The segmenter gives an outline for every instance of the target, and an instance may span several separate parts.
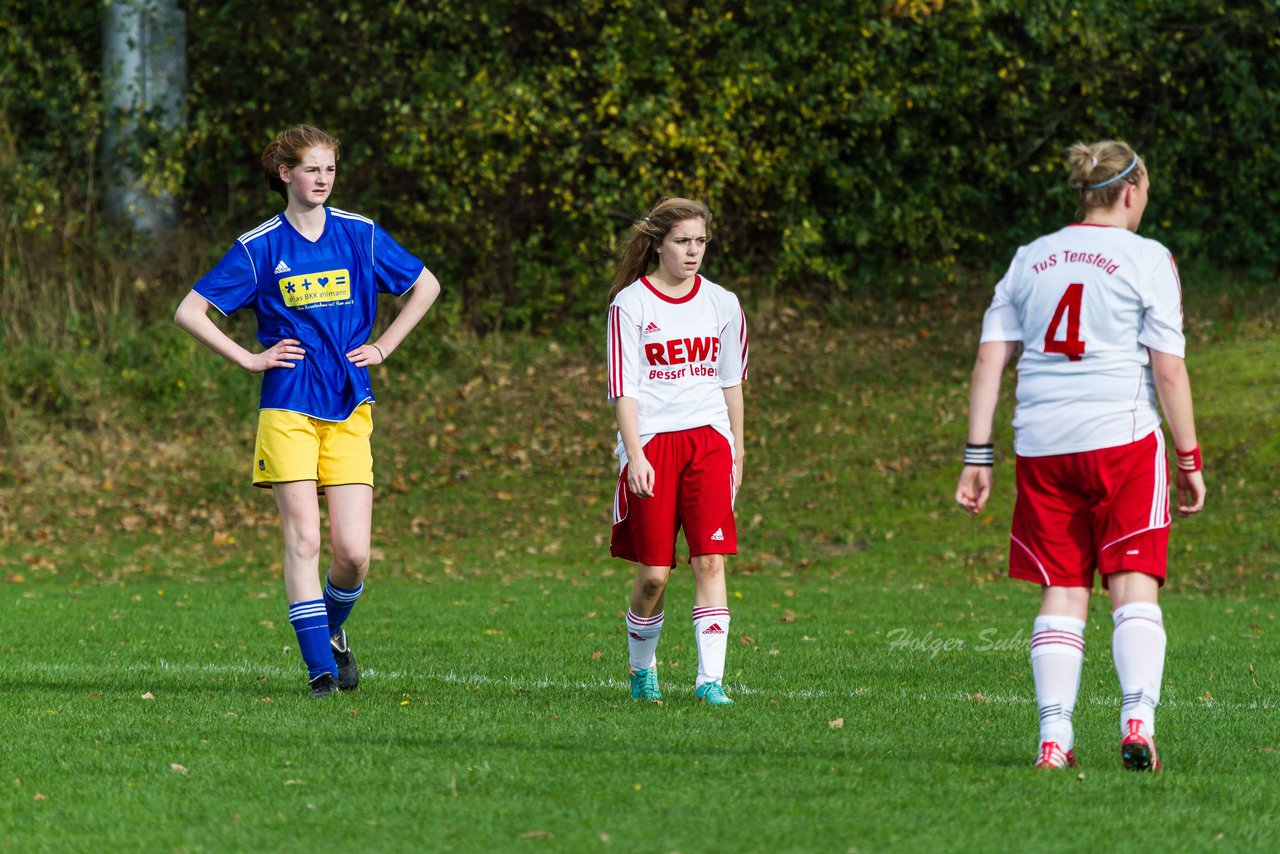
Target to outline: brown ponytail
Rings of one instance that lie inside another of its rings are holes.
[[[712,219],[712,212],[702,203],[682,198],[668,198],[662,200],[650,210],[648,214],[632,224],[629,234],[624,238],[619,254],[619,266],[609,293],[610,301],[620,291],[657,266],[658,260],[658,250],[667,233],[679,222],[691,219],[702,219],[709,230]]]

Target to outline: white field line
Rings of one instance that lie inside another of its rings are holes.
[[[90,680],[108,673],[133,677],[138,680],[138,688],[145,690],[144,677],[166,673],[206,676],[213,675],[224,676],[302,678],[301,669],[239,664],[174,664],[161,659],[152,664],[112,664],[107,668],[78,663],[52,662],[25,666],[21,663],[10,664],[6,671],[6,680],[12,682],[25,675],[29,678],[54,674]],[[791,701],[826,699],[882,700],[887,697],[923,703],[981,702],[999,705],[1033,704],[1032,698],[1003,694],[913,691],[904,685],[891,688],[869,686],[843,690],[820,689],[778,690],[727,683],[731,692],[739,695]],[[460,674],[450,671],[411,671],[362,668],[361,677],[377,677],[398,681],[503,687],[514,691],[549,690],[564,691],[625,690],[629,685],[624,679],[561,680],[510,675]],[[1181,708],[1237,710],[1276,710],[1280,705],[1274,697],[1245,702],[1194,697],[1186,700],[1162,699],[1159,708]],[[1080,703],[1098,707],[1119,707],[1120,696],[1117,688],[1115,697],[1083,697]]]

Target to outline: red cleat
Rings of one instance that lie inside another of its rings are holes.
[[[1131,719],[1126,722],[1127,732],[1122,741],[1121,748],[1123,765],[1126,770],[1158,772],[1161,767],[1153,737],[1148,735],[1142,722],[1137,719]]]
[[[1077,761],[1073,750],[1063,751],[1057,742],[1047,741],[1041,744],[1039,757],[1034,768],[1043,768],[1054,769],[1076,766]]]

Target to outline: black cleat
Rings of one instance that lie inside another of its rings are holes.
[[[357,689],[359,684],[359,671],[354,654],[349,647],[345,629],[340,629],[337,633],[331,636],[331,648],[338,667],[337,685],[341,691],[351,691]]]
[[[310,681],[310,690],[312,699],[320,699],[335,695],[340,691],[339,681],[329,672],[324,672]]]

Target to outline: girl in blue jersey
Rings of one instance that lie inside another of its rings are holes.
[[[250,372],[263,374],[259,421],[253,465],[253,484],[272,489],[281,515],[284,543],[284,580],[290,615],[308,671],[313,698],[357,688],[359,673],[342,625],[360,594],[369,567],[373,492],[371,444],[373,396],[367,367],[384,362],[428,311],[441,290],[435,277],[371,219],[324,206],[335,183],[339,141],[317,128],[301,124],[282,133],[263,151],[262,164],[268,184],[286,200],[286,210],[243,235],[211,271],[199,280],[177,309],[177,324],[219,355]],[[247,307],[257,315],[260,350],[252,353],[224,333],[207,314],[211,306],[225,316]],[[375,341],[370,341],[379,292],[408,296],[396,318]],[[318,576],[321,533],[318,491],[326,494],[333,556],[323,589]]]

